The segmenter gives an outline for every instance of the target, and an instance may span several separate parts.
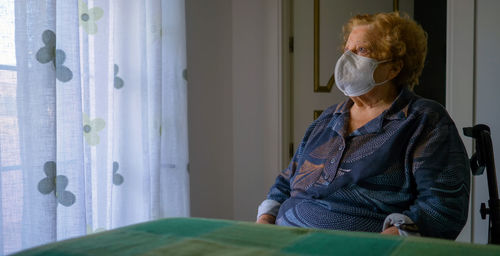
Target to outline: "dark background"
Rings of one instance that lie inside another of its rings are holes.
[[[428,34],[428,51],[422,75],[419,84],[413,90],[419,95],[434,100],[445,106],[446,94],[446,33],[447,5],[446,0],[414,0],[414,18],[423,28]]]

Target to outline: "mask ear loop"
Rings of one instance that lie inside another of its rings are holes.
[[[391,79],[388,79],[378,83],[376,83],[374,78],[373,76],[376,69],[380,64],[390,62],[393,60],[391,59],[387,59],[389,60],[384,60],[376,62],[376,66],[374,70],[373,68],[372,80],[373,78],[374,86],[376,86],[381,85],[389,81]]]

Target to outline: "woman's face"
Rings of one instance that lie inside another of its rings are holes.
[[[372,51],[371,37],[369,33],[370,29],[368,25],[364,25],[360,26],[354,26],[348,38],[344,51],[350,51],[361,56],[368,57],[372,58]]]
[[[362,25],[353,27],[346,43],[344,51],[348,50],[358,55],[375,59],[375,52],[374,42],[378,39],[374,38],[375,33],[371,33],[371,28],[367,25]],[[392,66],[392,62],[386,62],[378,65],[374,73],[374,79],[376,83],[378,83],[390,79],[394,78],[391,73]],[[380,61],[380,59],[376,59]]]

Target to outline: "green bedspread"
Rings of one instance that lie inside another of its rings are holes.
[[[118,255],[122,256],[133,255],[350,255],[422,255],[426,256],[437,255],[500,255],[500,246],[492,245],[477,245],[437,239],[419,238],[407,238],[370,233],[316,230],[312,229],[282,227],[271,225],[259,225],[248,222],[192,218],[173,218],[148,222],[82,237],[54,243],[20,252],[14,255]]]

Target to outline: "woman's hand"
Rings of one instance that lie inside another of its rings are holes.
[[[256,222],[258,224],[275,224],[276,217],[272,215],[268,214],[262,214],[258,219]]]
[[[390,227],[386,229],[382,232],[381,233],[381,234],[394,235],[399,235],[399,232],[397,227],[393,226]]]

